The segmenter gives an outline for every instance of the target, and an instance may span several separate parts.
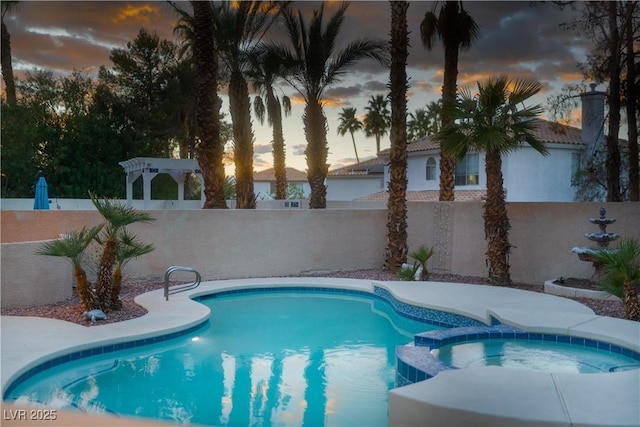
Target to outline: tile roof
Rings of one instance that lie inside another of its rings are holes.
[[[540,140],[547,144],[557,144],[582,145],[582,133],[581,129],[545,120],[540,120],[537,128],[534,133]],[[434,150],[439,150],[439,144],[433,140],[430,136],[426,136],[410,142],[407,146],[407,153]],[[388,157],[390,149],[385,149],[380,154]]]
[[[306,173],[290,167],[286,167],[286,172],[287,182],[307,182],[307,178]],[[275,173],[274,168],[270,168],[262,171],[254,172],[254,182],[275,182]]]
[[[424,190],[422,191],[406,191],[406,197],[407,201],[439,201],[439,190]],[[486,190],[454,190],[455,201],[480,201],[486,199]],[[385,201],[388,199],[388,195],[386,191],[382,191],[373,194],[355,199],[357,201]]]
[[[384,161],[376,157],[362,162],[349,165],[329,171],[328,176],[359,176],[384,175]]]

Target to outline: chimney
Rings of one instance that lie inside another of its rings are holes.
[[[582,108],[582,131],[581,138],[586,147],[585,153],[587,158],[591,157],[597,148],[604,146],[604,114],[605,92],[596,91],[596,83],[589,84],[591,90],[581,94]]]

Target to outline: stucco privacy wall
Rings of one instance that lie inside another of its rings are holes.
[[[156,221],[150,224],[136,224],[131,228],[141,239],[157,246],[155,251],[129,264],[128,277],[161,277],[169,265],[185,265],[198,269],[204,279],[273,276],[325,270],[379,268],[383,262],[386,227],[386,209],[336,209],[320,210],[297,209],[287,210],[151,210]],[[508,209],[512,227],[510,237],[513,248],[510,261],[513,280],[539,284],[557,276],[589,278],[593,271],[590,264],[578,260],[571,247],[591,245],[583,233],[598,230],[587,219],[598,216],[599,206],[605,206],[609,215],[618,219],[608,230],[640,239],[640,203],[509,203]],[[44,295],[41,289],[63,287],[59,300],[70,292],[71,266],[66,261],[33,255],[37,245],[11,242],[57,238],[60,233],[101,222],[97,211],[1,211],[2,236],[0,288],[3,308],[25,301],[23,295]],[[408,243],[412,251],[422,244],[435,247],[436,253],[429,265],[431,271],[477,276],[486,276],[482,203],[408,202]],[[31,303],[43,303],[34,296]]]
[[[0,298],[3,307],[21,307],[42,305],[66,299],[72,295],[72,266],[66,259],[50,257],[39,257],[34,254],[35,250],[43,243],[39,242],[27,242],[2,245],[1,251]]]

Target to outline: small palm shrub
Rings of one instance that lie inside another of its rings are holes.
[[[415,280],[415,276],[419,269],[421,269],[420,278],[421,281],[427,281],[429,276],[427,265],[428,260],[434,255],[435,251],[433,247],[427,248],[423,245],[416,250],[410,253],[409,256],[414,259],[414,263],[412,267],[405,267],[398,271],[397,276],[402,279],[411,281]]]
[[[593,256],[597,261],[601,263],[604,270],[604,274],[598,282],[603,289],[623,300],[625,308],[625,315],[627,319],[640,321],[640,303],[638,300],[638,287],[640,284],[640,242],[633,238],[622,239],[618,247],[614,249],[603,248],[594,252]]]
[[[90,193],[91,201],[107,223],[91,228],[84,227],[80,230],[68,233],[61,239],[45,242],[35,253],[39,255],[64,257],[70,260],[74,269],[74,276],[81,305],[84,311],[99,309],[105,312],[121,309],[122,304],[119,298],[122,281],[122,268],[132,259],[150,252],[154,249],[153,245],[143,243],[127,229],[128,225],[139,222],[146,223],[155,220],[148,213],[138,211],[117,201],[97,198],[94,194]],[[96,281],[93,285],[88,279],[83,264],[88,257],[85,253],[92,243],[98,246],[98,268]]]
[[[60,239],[44,242],[36,251],[36,255],[64,257],[70,261],[73,267],[73,273],[77,292],[79,297],[82,310],[87,311],[93,309],[96,303],[95,295],[93,291],[91,283],[88,281],[86,272],[82,267],[85,251],[101,230],[104,225],[100,225],[90,228],[84,227],[80,230],[78,230],[67,233]]]

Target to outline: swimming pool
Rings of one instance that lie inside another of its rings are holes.
[[[336,293],[282,290],[278,291],[217,294],[199,300],[211,309],[210,319],[205,325],[183,336],[147,346],[85,358],[50,369],[18,385],[7,398],[21,403],[36,402],[52,407],[61,407],[211,425],[387,425],[388,392],[395,383],[395,345],[409,343],[417,332],[438,330],[444,327],[402,316],[385,300],[360,293]]]
[[[448,283],[373,282],[368,280],[325,278],[255,278],[203,282],[198,290],[173,296],[166,302],[161,290],[141,295],[135,301],[150,311],[147,315],[133,320],[88,328],[70,323],[40,318],[2,317],[2,347],[0,368],[3,397],[10,395],[17,385],[47,369],[96,351],[112,352],[125,346],[143,350],[150,342],[171,340],[202,324],[209,316],[209,309],[193,299],[207,294],[231,291],[251,291],[258,288],[301,287],[353,291],[376,295],[388,299],[396,309],[408,316],[437,314],[433,321],[451,325],[488,327],[496,322],[530,331],[529,336],[536,339],[570,336],[591,345],[595,343],[611,343],[612,348],[639,353],[640,323],[598,316],[586,307],[574,301],[549,295],[504,288]],[[389,391],[389,425],[423,425],[456,426],[465,424],[470,419],[489,425],[529,426],[536,423],[560,427],[572,423],[587,426],[617,426],[640,425],[640,393],[637,370],[598,374],[551,374],[535,371],[483,367],[464,369],[448,369],[430,380],[395,388]],[[425,348],[401,346],[401,350],[429,350]],[[405,360],[414,365],[420,356]],[[444,333],[453,329],[443,329],[432,333]],[[62,421],[64,411],[57,416]]]

